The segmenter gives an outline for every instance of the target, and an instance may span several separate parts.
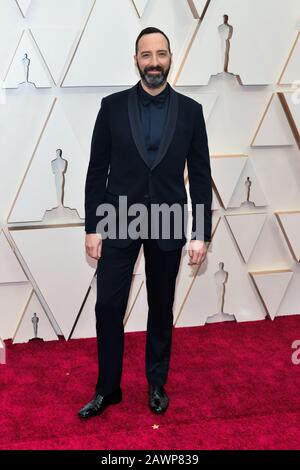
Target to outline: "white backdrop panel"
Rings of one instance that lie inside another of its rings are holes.
[[[299,12],[299,0],[288,0],[284,2],[280,0],[212,0],[201,24],[179,78],[178,85],[206,85],[211,75],[218,74],[224,70],[224,52],[218,28],[223,22],[223,14],[228,15],[229,19],[228,23],[233,27],[233,33],[230,42],[228,72],[239,75],[244,85],[267,84],[276,82],[282,63],[287,56],[291,41],[295,35],[296,25],[296,19]],[[276,54],[269,52],[276,50]]]
[[[95,271],[95,263],[87,260],[84,249],[84,232],[83,227],[62,227],[56,228],[11,231],[12,236],[20,252],[37,283],[50,309],[66,339],[69,335]]]

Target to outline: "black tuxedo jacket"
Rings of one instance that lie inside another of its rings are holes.
[[[96,214],[97,207],[103,203],[112,203],[118,212],[119,195],[127,196],[129,205],[135,203],[152,204],[169,204],[178,203],[182,205],[188,203],[184,180],[184,170],[187,162],[193,219],[192,230],[196,229],[196,204],[204,204],[204,233],[202,239],[209,241],[211,237],[211,214],[212,192],[210,160],[205,122],[203,116],[202,105],[190,98],[179,93],[170,86],[169,106],[165,124],[157,156],[153,164],[149,167],[147,153],[139,111],[137,84],[124,91],[114,93],[102,99],[101,106],[96,121],[92,137],[90,158],[85,185],[85,229],[87,233],[97,233],[97,223],[104,217]],[[172,231],[169,239],[158,238],[157,242],[162,250],[172,250],[184,245],[186,241],[184,234],[180,239],[173,238]],[[117,238],[108,238],[106,242],[113,246],[124,247],[131,243],[132,238],[119,239],[117,233]]]

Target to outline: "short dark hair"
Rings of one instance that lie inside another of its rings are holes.
[[[170,47],[170,43],[169,39],[165,33],[159,29],[155,27],[147,27],[141,31],[136,40],[135,47],[136,55],[138,52],[138,43],[141,37],[147,34],[158,33],[162,34],[166,39],[167,40],[169,52],[171,53]]]

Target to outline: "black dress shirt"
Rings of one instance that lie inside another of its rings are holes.
[[[148,152],[149,164],[152,165],[155,160],[159,146],[167,114],[169,101],[169,90],[170,86],[167,82],[167,85],[163,91],[157,95],[153,96],[144,90],[140,81],[138,87],[138,97],[141,121],[146,145]]]

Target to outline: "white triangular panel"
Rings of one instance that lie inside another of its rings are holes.
[[[140,21],[131,0],[111,0],[104,5],[102,2],[96,2],[77,50],[69,69],[63,82],[63,86],[105,86],[130,85],[136,82],[138,77],[135,71],[133,60],[133,46],[140,29]],[[118,24],[118,34],[127,39],[123,41],[116,41],[114,31],[113,24]],[[116,23],[116,18],[120,18],[123,20]],[[106,47],[109,42],[111,47]]]
[[[85,156],[89,157],[90,153],[91,141],[93,130],[98,113],[101,106],[102,99],[110,93],[105,89],[100,88],[89,93],[86,89],[77,89],[76,92],[63,93],[63,108],[67,119]]]
[[[47,64],[55,83],[58,84],[61,78],[67,60],[78,33],[77,29],[71,28],[31,28],[32,34]]]
[[[211,209],[214,210],[219,210],[220,208],[221,207],[216,194],[214,188],[213,191],[213,196]]]
[[[84,219],[84,185],[88,162],[82,153],[81,149],[70,125],[65,115],[60,103],[56,103],[53,109],[36,151],[10,215],[9,222],[42,221],[46,210],[50,210],[58,206],[58,200],[56,189],[55,176],[52,171],[51,162],[57,157],[56,150],[61,149],[63,159],[67,160],[67,169],[65,175],[64,207],[77,210],[80,218]],[[37,194],[40,196],[33,198],[32,194]]]
[[[300,32],[299,32],[287,63],[279,82],[282,85],[291,85],[294,81],[299,80],[300,74]]]
[[[257,176],[255,172],[252,164],[249,158],[246,163],[240,176],[239,180],[229,201],[228,206],[232,208],[241,206],[247,208],[250,206],[247,202],[248,193],[247,178],[251,182],[249,196],[249,201],[251,206],[262,207],[266,206],[268,204]]]
[[[236,156],[227,156],[217,157],[211,158],[211,167],[212,177],[219,195],[226,209],[234,191],[236,185],[239,180],[241,174],[245,165],[246,165],[247,157],[243,155]]]
[[[91,284],[91,288],[87,298],[73,332],[71,337],[72,339],[81,338],[89,338],[96,337],[96,322],[95,309],[97,293],[96,277],[94,277]]]
[[[267,213],[250,213],[248,214],[237,214],[225,216],[234,237],[240,250],[245,262],[248,262],[254,247],[262,230],[267,217]]]
[[[216,104],[218,97],[218,93],[211,92],[207,93],[198,93],[186,92],[185,95],[188,96],[196,101],[202,105],[203,109],[203,113],[205,122],[207,123],[209,119]],[[180,92],[180,88],[177,89],[179,90],[175,90]]]
[[[141,247],[138,257],[138,258],[136,261],[133,272],[133,275],[144,275],[145,266],[145,262],[143,250],[143,247]]]
[[[68,338],[85,296],[95,271],[95,261],[87,257],[84,250],[84,227],[60,227],[11,231],[11,235],[35,280],[43,296],[64,336]]]
[[[258,126],[260,120],[270,94],[267,87],[252,87],[250,92],[248,87],[242,87],[235,76],[229,74],[223,73],[211,79],[208,89],[217,93],[218,97],[207,122],[207,131],[210,151],[211,155],[232,155],[243,154],[248,147],[254,131]]]
[[[279,146],[294,145],[295,143],[294,138],[285,114],[277,94],[273,94],[271,101],[266,111],[257,133],[256,134],[251,145],[254,146]]]
[[[176,322],[176,327],[195,326],[204,325],[208,315],[217,312],[217,298],[215,294],[216,290],[212,277],[208,275],[207,268],[203,267],[207,265],[207,259],[206,259],[195,278],[196,268],[192,269],[193,274],[191,274],[194,279],[192,283],[190,284],[184,304],[181,306],[181,310]],[[212,259],[211,258],[211,253],[207,253],[207,258]],[[205,274],[201,274],[204,268]]]
[[[25,18],[31,3],[31,0],[16,0],[22,13]]]
[[[293,29],[299,10],[298,0],[288,0],[284,3],[276,0],[276,9],[274,9],[274,0],[253,0],[249,1],[231,0],[211,1],[193,43],[183,67],[177,85],[188,86],[207,85],[210,77],[224,71],[225,45],[223,49],[219,28],[223,23],[223,15],[227,14],[229,18],[228,23],[234,28],[230,43],[228,72],[240,76],[242,83],[246,85],[257,85],[270,84],[276,82],[278,75],[278,71],[281,66],[289,44],[294,36]],[[276,50],[276,54],[270,54],[270,50]],[[270,12],[272,12],[272,22],[270,22]],[[259,47],[254,47],[254,44],[259,44]]]
[[[245,268],[244,264],[237,252],[227,226],[221,219],[212,240],[205,262],[201,266],[185,302],[177,322],[177,326],[195,326],[204,325],[208,317],[218,313],[218,303],[217,288],[215,280],[215,274],[218,270],[220,261],[224,263],[224,270],[228,272],[228,277],[225,286],[225,291],[223,312],[230,315],[234,315],[238,321],[259,320],[264,319],[265,315]]]
[[[176,286],[173,307],[174,323],[176,327],[177,318],[180,314],[181,308],[183,304],[191,286],[195,275],[195,266],[191,266],[188,264],[190,259],[188,253],[189,244],[189,240],[183,248],[182,253],[181,262],[176,282]],[[188,217],[187,232],[188,236],[191,232],[192,226],[192,215],[189,210]],[[215,212],[212,216],[212,232],[214,231],[219,219]]]
[[[23,21],[22,14],[17,3],[13,0],[1,0],[0,5],[0,69],[1,85],[0,89],[3,95],[2,85],[4,77],[8,69],[19,42],[22,30],[22,23]]]
[[[26,309],[24,313],[21,318],[13,339],[13,343],[23,343],[28,341],[34,337],[34,331],[32,319],[35,312],[38,319],[37,328],[37,337],[43,339],[44,341],[48,341],[59,340],[46,314],[35,293],[33,293]]]
[[[300,277],[300,273],[294,270],[294,274],[289,284],[285,295],[281,302],[276,316],[296,315],[300,313],[300,298],[299,293]]]
[[[211,76],[216,74],[222,72],[222,66],[221,55],[219,52],[219,38],[215,33],[213,36],[209,33],[212,29],[204,19],[193,41],[190,49],[187,53],[185,60],[178,79],[176,82],[176,86],[194,86],[207,85]],[[210,45],[209,52],[207,49],[207,41],[203,39],[208,37],[208,42]],[[197,64],[202,64],[198,66]]]
[[[1,338],[0,339],[0,364],[5,364],[6,362],[6,353],[5,344]]]
[[[173,73],[175,77],[182,62],[183,56],[197,26],[199,20],[194,19],[186,0],[176,0],[176,12],[173,0],[153,1],[145,9],[143,15],[139,18],[132,0],[111,0],[104,5],[101,1],[96,2],[78,46],[77,50],[63,81],[63,87],[74,86],[128,86],[133,85],[141,78],[135,64],[134,59],[136,38],[143,28],[153,25],[167,32],[171,45],[173,55],[172,60],[173,64],[170,72],[169,81],[173,84]],[[118,35],[127,39],[117,41],[112,24],[117,25]],[[106,48],[109,42],[111,48]]]
[[[299,211],[295,212],[291,212],[283,213],[281,212],[277,214],[289,243],[289,247],[292,253],[293,258],[298,262],[300,262],[300,212]]]
[[[294,93],[284,93],[284,96],[288,105],[291,114],[295,125],[298,131],[299,136],[300,134],[300,89],[297,90],[299,91]],[[297,93],[297,99],[295,99],[296,97],[296,93]],[[300,81],[299,84],[300,86]]]
[[[26,81],[26,68],[23,63],[23,60],[26,53],[30,61],[28,81],[31,83],[31,86],[39,88],[50,88],[51,85],[46,68],[34,42],[34,41],[28,31],[24,31],[7,73],[4,80],[3,87],[6,88],[17,88]]]
[[[20,265],[6,237],[4,232],[0,231],[0,283],[23,282],[27,281],[25,274]]]
[[[19,319],[23,312],[28,301],[32,291],[31,283],[27,282],[25,283],[13,283],[0,285],[0,337],[3,339],[11,339],[15,332]]]
[[[47,93],[25,93],[18,91],[7,92],[7,99],[5,107],[0,105],[0,146],[3,150],[1,154],[0,173],[1,203],[3,221],[9,221],[9,214],[15,200],[28,166],[34,149],[38,140],[43,124],[48,116],[50,107],[53,100],[52,96]]]
[[[272,272],[273,271],[265,272],[252,272],[250,273],[261,296],[267,309],[268,313],[273,320],[275,317],[293,274],[291,270],[280,270]]]
[[[140,18],[143,14],[146,6],[148,2],[148,0],[132,0],[137,10],[139,16]]]
[[[72,338],[87,338],[96,337],[96,325],[95,308],[97,296],[97,282],[95,277],[92,282],[92,287],[90,291],[87,299],[77,322],[74,330],[72,334]],[[133,275],[132,280],[124,321],[127,322],[127,318],[130,314],[130,311],[132,308],[140,291],[144,281],[144,276],[138,275]],[[125,331],[127,331],[127,327],[125,325]]]
[[[188,252],[189,242],[183,248],[181,262],[176,282],[176,286],[174,302],[173,307],[174,323],[176,327],[177,318],[179,317],[181,308],[188,294],[194,279],[195,273],[195,266],[189,266],[189,259]],[[219,216],[213,213],[212,220],[212,234],[217,226],[219,220]],[[188,224],[188,228],[187,233],[189,234],[191,230],[192,224],[192,219],[191,214],[189,211]]]
[[[182,255],[181,262],[177,278],[176,285],[174,302],[173,307],[174,322],[176,325],[176,320],[179,314],[182,305],[193,281],[195,270],[194,268],[188,265],[189,258],[186,247],[182,251]]]
[[[149,1],[149,7],[147,6],[141,19],[140,20],[139,33],[143,28],[154,25],[163,31],[166,32],[170,41],[172,56],[172,65],[168,79],[171,84],[173,85],[179,69],[180,68],[187,49],[188,49],[199,23],[199,21],[192,16],[187,0],[167,0],[161,1],[153,0]]]

